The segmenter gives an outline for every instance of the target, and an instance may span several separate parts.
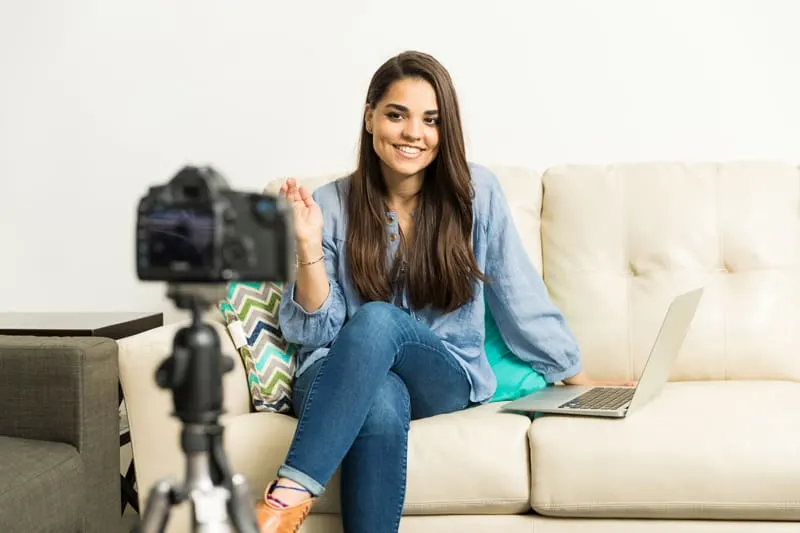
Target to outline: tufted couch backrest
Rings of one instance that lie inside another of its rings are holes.
[[[547,169],[543,176],[542,242],[543,274],[554,301],[565,313],[581,344],[588,373],[601,378],[630,378],[639,376],[669,303],[676,294],[703,285],[706,289],[694,322],[674,368],[671,380],[767,379],[800,381],[800,173],[794,166],[773,162],[733,162],[721,164],[655,163],[604,166],[570,165]]]

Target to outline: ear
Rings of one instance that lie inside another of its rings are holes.
[[[372,134],[372,122],[374,114],[373,110],[368,103],[365,107],[364,119],[366,131],[370,134]]]

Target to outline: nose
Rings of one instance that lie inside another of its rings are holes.
[[[407,139],[415,141],[419,140],[421,138],[422,126],[417,120],[408,120],[404,129],[403,134]]]

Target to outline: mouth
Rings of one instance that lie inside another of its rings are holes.
[[[424,150],[423,148],[407,145],[393,145],[396,151],[403,157],[412,159],[418,157]]]

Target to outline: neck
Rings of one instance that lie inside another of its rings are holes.
[[[411,212],[416,208],[420,191],[422,186],[424,173],[420,173],[410,176],[402,176],[388,170],[384,169],[383,173],[384,181],[388,190],[387,199],[388,208],[394,211]]]

